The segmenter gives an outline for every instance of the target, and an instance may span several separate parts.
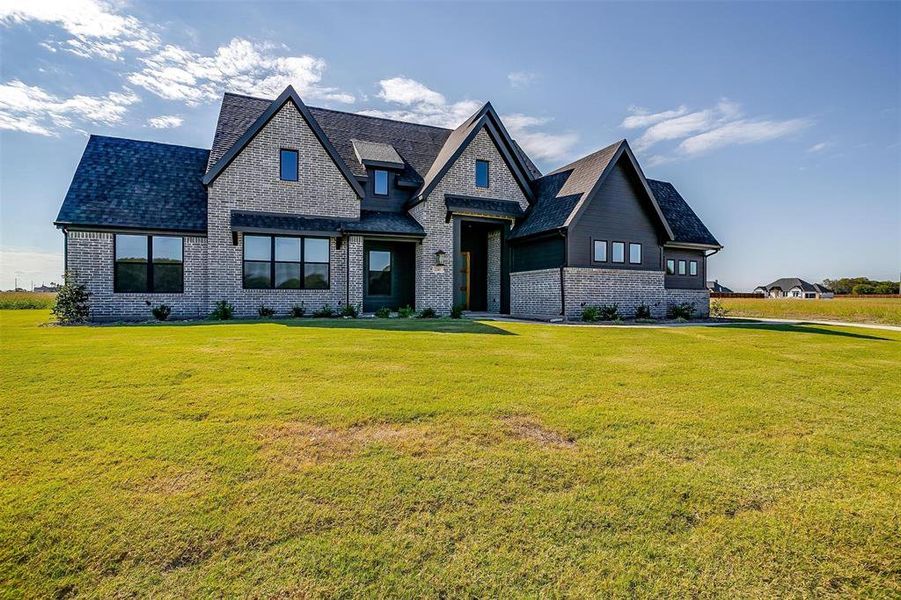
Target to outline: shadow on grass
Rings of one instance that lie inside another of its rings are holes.
[[[769,331],[776,331],[794,333],[802,333],[846,337],[859,339],[885,341],[896,341],[889,338],[866,334],[855,333],[843,331],[828,329],[816,325],[794,324],[771,324],[747,322],[745,323],[724,324],[716,326],[718,328],[735,329],[749,329]]]
[[[114,325],[129,326],[157,326],[165,324],[186,327],[232,325],[274,324],[290,327],[340,329],[361,329],[381,331],[427,332],[502,335],[516,335],[515,333],[481,322],[464,319],[375,319],[368,318],[358,319],[320,319],[314,318],[292,319],[237,319],[221,321],[206,320],[200,321],[168,321],[164,323],[118,323]]]

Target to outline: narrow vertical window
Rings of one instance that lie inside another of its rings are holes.
[[[624,242],[612,242],[612,261],[615,263],[624,263],[625,244]]]
[[[669,275],[674,275],[675,273],[675,260],[673,259],[667,259],[666,262],[666,273]]]
[[[114,291],[118,293],[137,293],[149,291],[149,265],[148,261],[149,255],[149,237],[145,235],[115,235],[115,258]]]
[[[244,262],[243,277],[244,289],[272,288],[272,268],[271,264],[272,250],[272,238],[268,236],[254,236],[244,235]]]
[[[637,243],[629,243],[629,260],[630,264],[641,264],[642,260],[642,249],[641,244]]]
[[[280,179],[287,181],[298,181],[298,153],[296,150],[282,149],[280,152]]]
[[[329,238],[304,238],[304,288],[309,289],[329,289]]]
[[[385,170],[373,170],[373,191],[374,195],[383,196],[387,196],[389,184],[388,172]]]
[[[369,252],[368,261],[368,295],[391,295],[391,251],[379,251],[373,250]]]
[[[593,240],[593,260],[596,262],[607,262],[607,242],[603,240]]]
[[[489,161],[483,160],[476,160],[475,185],[480,188],[489,188]]]
[[[152,258],[152,291],[156,293],[183,293],[183,238],[168,236],[153,236],[151,240]]]
[[[274,287],[281,289],[299,289],[301,285],[301,238],[276,237],[274,244],[275,259],[274,278]]]
[[[698,273],[698,265],[697,261],[692,260],[689,264],[689,274],[692,276],[696,276]]]
[[[678,263],[678,274],[681,275],[685,275],[686,273],[686,261],[684,260],[679,260]]]

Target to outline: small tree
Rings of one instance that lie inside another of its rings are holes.
[[[90,293],[84,284],[78,284],[75,272],[66,272],[63,285],[58,291],[55,304],[51,312],[59,323],[66,324],[82,323],[88,319],[90,313],[89,302]]]

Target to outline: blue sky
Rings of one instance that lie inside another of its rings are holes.
[[[816,281],[826,277],[865,275],[882,279],[897,278],[901,264],[901,40],[901,3],[457,3],[344,3],[130,2],[9,0],[0,5],[0,287],[58,279],[62,268],[62,235],[51,226],[90,132],[209,148],[223,90],[273,96],[291,82],[308,104],[454,126],[490,99],[514,135],[545,172],[626,136],[648,176],[673,182],[726,248],[709,262],[709,276],[740,290],[787,275]]]

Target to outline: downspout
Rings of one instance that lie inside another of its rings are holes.
[[[568,245],[567,241],[566,230],[562,229],[558,231],[563,239],[564,247],[564,261],[560,268],[560,281],[561,315],[564,319],[566,318],[565,307],[565,282],[564,271],[567,264],[568,266]]]
[[[348,236],[345,242],[346,246],[346,278],[345,282],[346,298],[346,304],[349,305],[350,267],[350,236]]]
[[[68,233],[67,228],[63,227],[64,239],[64,280],[68,271]]]

